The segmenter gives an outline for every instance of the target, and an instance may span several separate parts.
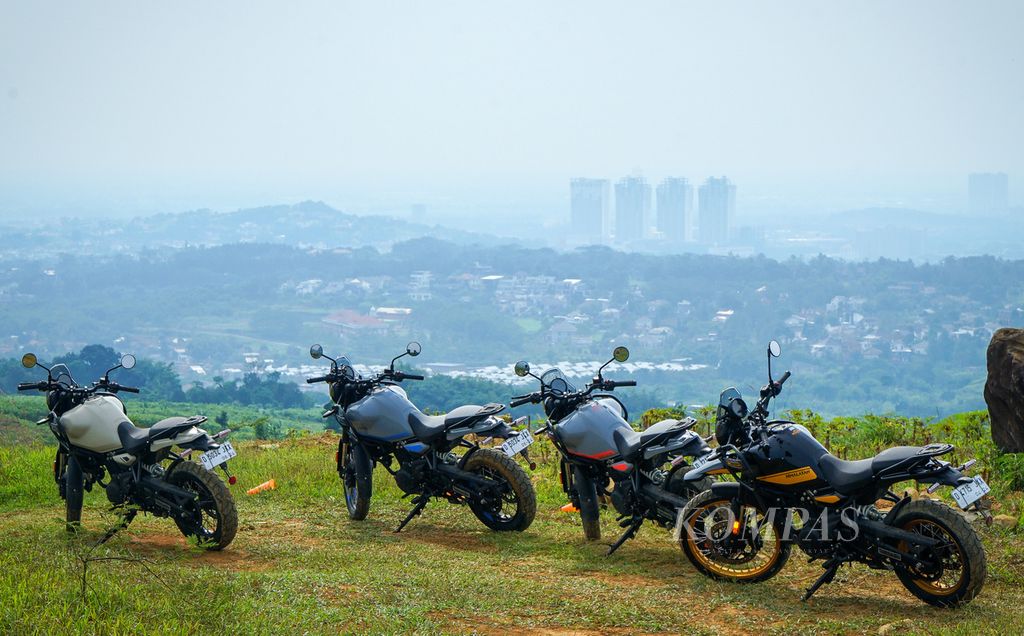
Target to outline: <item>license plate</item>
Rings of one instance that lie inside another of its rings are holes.
[[[713,452],[703,456],[695,459],[693,462],[691,470],[696,470],[701,468],[705,465],[710,462],[713,456]]]
[[[237,452],[233,448],[230,442],[224,442],[218,448],[206,452],[199,456],[201,464],[208,470],[212,470],[217,466],[236,456]]]
[[[511,457],[515,455],[531,445],[535,441],[529,430],[524,429],[516,436],[509,439],[502,444],[500,448],[507,456]]]
[[[972,481],[956,488],[951,492],[954,499],[961,508],[965,509],[991,491],[990,488],[980,476],[975,476]]]

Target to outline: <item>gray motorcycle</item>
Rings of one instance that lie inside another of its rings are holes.
[[[679,512],[692,496],[710,487],[711,478],[703,477],[691,482],[684,477],[689,468],[688,458],[699,458],[712,453],[706,441],[691,429],[697,422],[691,418],[663,420],[638,433],[629,425],[627,409],[615,396],[605,392],[636,385],[635,380],[613,381],[602,377],[602,370],[612,362],[625,362],[629,356],[628,348],[615,347],[613,358],[600,367],[593,381],[582,390],[577,390],[557,367],[535,376],[526,361],[516,362],[515,373],[521,377],[532,376],[540,381],[540,391],[512,398],[512,408],[529,403],[542,403],[548,419],[546,425],[537,432],[546,434],[562,456],[560,468],[561,483],[573,507],[579,510],[586,540],[600,540],[598,495],[608,496],[619,515],[618,522],[626,531],[608,550],[610,555],[636,533],[646,519],[671,528]]]
[[[308,383],[328,383],[332,402],[322,416],[336,418],[342,430],[336,457],[337,469],[343,485],[349,518],[362,521],[368,514],[372,492],[373,468],[379,464],[393,476],[399,488],[411,498],[414,506],[395,531],[400,532],[434,498],[468,506],[482,523],[495,531],[523,531],[532,523],[536,510],[536,495],[531,480],[514,458],[519,453],[529,462],[527,447],[532,440],[529,431],[516,432],[503,420],[495,416],[506,408],[503,404],[464,405],[442,415],[426,415],[413,404],[398,383],[407,380],[424,380],[423,376],[406,373],[394,368],[395,362],[405,356],[418,356],[421,350],[419,343],[411,342],[404,353],[392,359],[389,367],[369,378],[358,377],[347,357],[332,358],[325,355],[320,345],[313,345],[309,352],[313,359],[327,358],[332,364],[327,375],[307,379]],[[501,448],[482,448],[478,440],[488,438],[506,439]]]

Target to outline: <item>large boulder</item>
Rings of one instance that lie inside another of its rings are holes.
[[[990,413],[992,437],[996,445],[1005,452],[1024,452],[1024,329],[1003,328],[996,331],[992,338],[987,351],[987,364],[988,376],[984,391],[984,396]]]

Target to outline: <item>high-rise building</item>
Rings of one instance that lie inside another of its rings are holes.
[[[640,240],[645,237],[651,201],[651,187],[642,177],[625,177],[617,182],[615,186],[615,215],[616,241],[622,243]]]
[[[657,228],[664,238],[677,242],[685,241],[689,238],[688,231],[691,222],[692,208],[692,189],[686,178],[667,177],[657,187],[656,193],[657,207]]]
[[[701,243],[707,245],[723,244],[728,242],[735,212],[735,200],[736,186],[723,176],[719,178],[709,177],[698,190],[699,204],[699,238]]]
[[[975,173],[968,176],[968,193],[969,209],[971,213],[989,214],[1007,212],[1009,203],[1008,198],[1008,176],[1004,173]]]
[[[585,178],[573,178],[570,183],[571,196],[570,225],[570,233],[573,241],[583,244],[600,244],[606,235],[606,227],[610,201],[610,185],[608,180]]]

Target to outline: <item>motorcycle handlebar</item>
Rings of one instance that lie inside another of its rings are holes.
[[[788,380],[791,375],[791,372],[787,370],[783,375],[778,381],[777,383],[780,388],[787,380]]]
[[[425,380],[425,377],[421,375],[409,374],[403,373],[399,373],[397,379],[424,380]]]
[[[140,393],[140,389],[135,387],[122,386],[118,385],[115,390],[120,391],[137,394]]]
[[[41,382],[37,383],[19,383],[17,387],[17,391],[39,390],[45,389],[46,383]]]
[[[309,384],[321,382],[325,382],[327,380],[327,376],[326,375],[324,376],[320,376],[311,378],[307,378],[306,381]]]
[[[509,405],[510,408],[514,408],[525,404],[533,402],[535,398],[533,394],[525,396],[521,396],[512,399]]]
[[[626,387],[632,387],[637,385],[636,381],[632,380],[628,380],[626,381],[606,381],[605,385],[607,388]]]

